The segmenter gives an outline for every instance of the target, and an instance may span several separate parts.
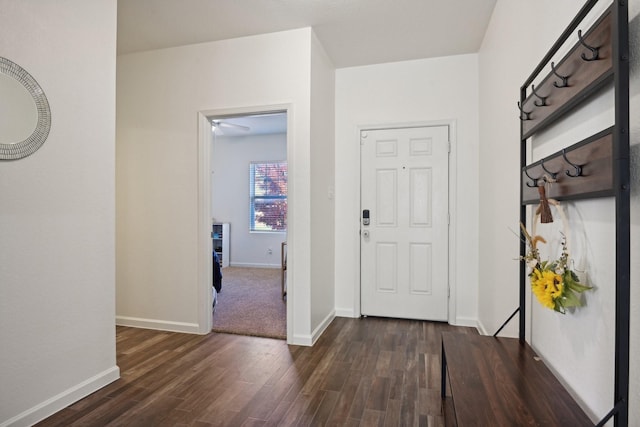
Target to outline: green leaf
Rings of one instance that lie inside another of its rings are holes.
[[[569,270],[568,271],[568,272],[572,280],[577,283],[578,281],[579,283],[579,279],[578,277],[573,271]]]
[[[582,285],[579,284],[574,282],[574,283],[569,284],[569,288],[577,292],[582,292],[593,289],[593,288],[588,286]]]
[[[571,290],[578,292],[583,292],[592,289],[592,287],[586,286],[578,283],[577,276],[571,271],[566,271],[563,278],[565,286]]]
[[[560,299],[556,299],[558,300],[554,301],[554,311],[555,311],[561,314],[566,314],[565,310],[562,304],[561,302],[560,304]]]
[[[592,289],[592,287],[587,286],[574,282],[565,281],[565,286],[569,288],[571,290],[579,293],[588,290]]]
[[[562,303],[565,307],[578,307],[582,306],[582,304],[578,296],[573,292],[569,290],[564,293],[564,297]]]

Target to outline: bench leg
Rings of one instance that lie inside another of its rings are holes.
[[[446,380],[447,370],[446,357],[445,353],[444,344],[442,344],[441,357],[441,398],[445,400],[446,394]]]

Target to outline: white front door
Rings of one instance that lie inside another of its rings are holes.
[[[448,179],[449,129],[447,125],[395,129],[361,131],[361,311],[363,315],[443,321],[448,319]]]

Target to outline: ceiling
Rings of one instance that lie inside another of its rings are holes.
[[[287,133],[287,116],[286,112],[280,112],[278,113],[263,113],[236,116],[218,117],[209,117],[210,121],[216,125],[212,127],[216,136],[233,137]]]
[[[118,0],[118,54],[122,54],[262,34],[311,26],[337,69],[341,68],[478,52],[497,0],[180,0]],[[224,122],[250,127],[250,131],[231,126],[220,126],[217,135],[236,136],[286,132],[286,115],[268,115],[255,117],[215,117]]]
[[[336,67],[340,68],[477,52],[486,31],[496,0],[180,0],[118,0],[118,54],[122,54],[301,28],[311,26]]]

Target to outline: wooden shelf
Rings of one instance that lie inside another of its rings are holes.
[[[567,87],[556,87],[563,83],[551,70],[536,88],[536,93],[546,98],[544,106],[540,106],[544,102],[532,92],[522,103],[522,110],[528,113],[528,120],[522,120],[522,137],[527,138],[540,131],[554,122],[570,111],[609,81],[611,81],[613,74],[612,47],[612,15],[610,7],[587,32],[582,35],[584,42],[590,46],[598,48],[598,59],[590,61],[583,59],[583,54],[587,58],[591,58],[591,52],[578,41],[561,61],[555,67],[556,72],[562,76],[567,76]]]
[[[229,237],[230,239],[229,230],[229,223],[212,223],[212,229],[211,234],[213,251],[218,255],[221,268],[228,267],[230,264]]]
[[[552,182],[547,187],[547,197],[559,200],[570,200],[611,196],[615,195],[614,186],[613,161],[613,127],[598,133],[563,150],[523,168],[522,173],[521,195],[522,204],[540,203],[537,185],[541,179],[552,178]],[[572,176],[578,173],[573,165],[578,165],[581,169],[579,176]]]

